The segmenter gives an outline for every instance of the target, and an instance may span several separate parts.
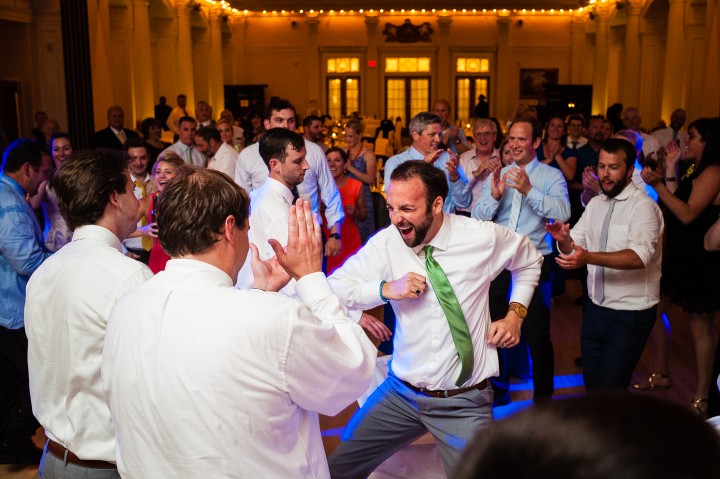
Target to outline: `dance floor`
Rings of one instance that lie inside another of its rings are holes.
[[[567,283],[566,294],[555,297],[551,314],[551,323],[555,357],[555,399],[585,394],[581,369],[574,364],[574,360],[580,355],[579,336],[581,320],[581,307],[575,304],[575,300],[581,295],[580,281],[572,280]],[[670,372],[673,386],[668,390],[634,393],[651,395],[689,406],[695,389],[694,355],[690,333],[684,318],[679,310],[672,308],[665,324],[671,332],[671,349]],[[432,437],[424,436],[397,457],[390,458],[371,478],[376,479],[402,478],[427,479],[436,478],[442,469]],[[512,378],[511,401],[508,405],[494,408],[495,420],[500,420],[532,405],[532,380]],[[331,452],[337,445],[343,428],[357,407],[353,405],[334,417],[321,417],[321,426],[326,452]],[[7,479],[28,479],[37,478],[37,466],[22,466],[0,465],[0,477]],[[637,379],[643,379],[652,366],[652,352],[646,349],[635,374]]]

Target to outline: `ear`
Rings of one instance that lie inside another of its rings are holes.
[[[437,196],[433,202],[432,205],[432,213],[433,215],[437,215],[442,214],[444,204],[444,200],[441,196]]]
[[[223,230],[221,234],[229,243],[233,242],[237,233],[235,226],[236,221],[234,215],[229,215],[225,218],[223,226]]]
[[[31,171],[32,167],[29,163],[25,162],[27,163],[23,163],[21,167],[21,171],[24,176],[24,177],[29,178],[31,174]]]
[[[542,137],[540,137],[535,140],[534,139],[533,145],[533,149],[537,149],[540,145],[542,142]]]
[[[417,140],[421,135],[414,131],[411,132],[411,136],[413,140],[413,141]]]
[[[281,163],[280,161],[274,158],[270,158],[269,163],[270,171],[273,172],[277,173],[280,171]]]
[[[265,119],[263,122],[265,130],[267,130],[271,129],[271,124],[269,120]]]

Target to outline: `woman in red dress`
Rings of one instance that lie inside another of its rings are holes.
[[[329,167],[340,192],[345,215],[341,230],[341,250],[339,255],[327,258],[327,273],[330,274],[345,262],[347,258],[355,253],[362,245],[359,231],[355,222],[357,220],[361,221],[367,217],[365,198],[361,191],[362,182],[349,177],[345,174],[348,166],[348,155],[343,149],[333,147],[327,150],[326,155]],[[325,226],[328,221],[324,221]]]
[[[139,218],[143,217],[147,217],[147,225],[138,229],[142,234],[153,238],[153,244],[150,254],[148,265],[154,274],[156,274],[164,269],[167,262],[170,258],[164,251],[157,238],[157,225],[153,214],[157,199],[158,194],[163,191],[167,183],[177,175],[179,168],[186,163],[172,152],[166,152],[165,156],[161,156],[155,164],[153,168],[153,180],[157,191],[151,195],[143,197],[140,201]]]

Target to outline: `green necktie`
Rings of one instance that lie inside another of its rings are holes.
[[[473,347],[468,326],[457,298],[442,268],[432,257],[433,247],[428,245],[424,248],[425,254],[425,265],[428,277],[438,300],[448,321],[452,337],[462,364],[461,371],[456,383],[459,387],[472,375],[474,358]]]

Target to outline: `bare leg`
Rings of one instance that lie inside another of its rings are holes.
[[[712,331],[714,313],[697,314],[693,313],[688,316],[689,326],[692,335],[696,357],[697,385],[694,398],[706,400],[710,384],[715,349],[716,339]]]

